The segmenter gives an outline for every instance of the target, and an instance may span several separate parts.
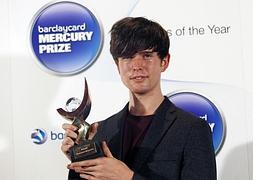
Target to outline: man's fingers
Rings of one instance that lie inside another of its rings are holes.
[[[77,133],[71,130],[67,129],[65,132],[65,137],[69,137],[75,139],[77,138]]]
[[[74,145],[74,141],[71,138],[75,139],[77,136],[77,135],[74,131],[78,130],[76,129],[78,128],[74,126],[74,125],[66,123],[65,122],[62,126],[62,127],[65,131],[64,138],[62,142],[61,148],[62,152],[66,155],[69,160],[70,160],[69,151],[70,148]]]
[[[66,154],[69,150],[69,148],[73,146],[74,145],[74,141],[70,138],[69,137],[65,137],[63,141],[62,142],[61,150]]]
[[[76,162],[74,162],[68,165],[68,168],[73,169],[77,167],[82,167],[93,166],[97,164],[98,164],[97,161],[97,159],[89,159],[91,160],[87,160]]]
[[[69,137],[65,137],[62,142],[63,147],[65,145],[69,145],[73,146],[74,145],[74,141]]]
[[[70,137],[74,139],[77,138],[77,133],[75,132],[78,128],[75,126],[71,124],[65,123],[62,126],[62,127],[65,131],[65,136],[66,136]],[[87,132],[87,137],[89,140],[93,139],[93,138],[96,134],[97,133],[98,123],[93,123],[90,127],[88,134]]]
[[[62,125],[62,128],[65,130],[69,130],[76,131],[78,128],[75,126],[71,124],[65,123]]]
[[[98,164],[97,166],[93,166],[83,167],[76,167],[74,170],[77,172],[82,173],[86,173],[91,174],[89,173],[95,172],[101,170],[101,168]]]
[[[62,152],[66,155],[68,155],[69,151],[69,149],[73,146],[69,145],[64,145],[66,146],[61,146],[61,148]]]
[[[94,176],[90,174],[80,174],[80,177],[88,180],[95,180],[98,179]]]
[[[78,167],[87,168],[85,167],[97,166],[103,164],[104,164],[105,160],[105,157],[101,157],[99,158],[98,158],[86,160],[75,162],[72,163],[68,165],[68,168],[71,169],[76,169]]]
[[[75,132],[78,128],[75,126],[71,124],[65,123],[62,125],[62,127],[65,131],[65,137],[69,137],[74,139],[77,138],[77,133]]]
[[[88,138],[89,140],[94,139],[92,138],[96,135],[98,126],[100,124],[96,123],[93,123],[93,125],[92,123],[88,134]]]
[[[113,158],[113,156],[110,151],[110,150],[107,145],[105,141],[103,141],[102,144],[102,148],[105,155],[107,157]]]
[[[69,149],[74,145],[74,143],[72,139],[68,137],[65,137],[63,141],[62,142],[61,148],[62,152],[66,155],[69,160],[71,160],[70,157],[69,153]]]

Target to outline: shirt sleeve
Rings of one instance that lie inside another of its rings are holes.
[[[203,120],[199,120],[201,121],[196,121],[192,126],[187,139],[186,144],[184,151],[183,161],[182,168],[181,176],[181,180],[215,180],[217,179],[216,174],[216,165],[214,147],[213,149],[212,134],[210,128],[207,122]]]

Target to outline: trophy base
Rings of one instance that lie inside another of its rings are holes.
[[[102,149],[102,147],[96,142],[88,140],[85,141],[80,144],[76,145],[74,145],[70,150],[71,160],[72,162],[76,162],[90,159],[94,159],[99,157],[103,157],[104,155]]]

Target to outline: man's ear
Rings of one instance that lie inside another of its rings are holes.
[[[115,64],[117,67],[118,72],[120,73],[118,62],[118,60],[114,60]]]
[[[168,68],[170,59],[170,54],[169,53],[162,59],[161,64],[161,68],[162,66],[161,72],[163,72]]]

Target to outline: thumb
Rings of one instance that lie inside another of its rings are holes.
[[[110,150],[107,145],[105,141],[103,141],[102,144],[102,148],[105,156],[108,157],[113,158],[113,156],[110,151]]]
[[[96,135],[98,126],[99,125],[96,121],[96,123],[91,124],[91,126],[88,133],[88,139],[91,140],[92,140],[95,135]]]

